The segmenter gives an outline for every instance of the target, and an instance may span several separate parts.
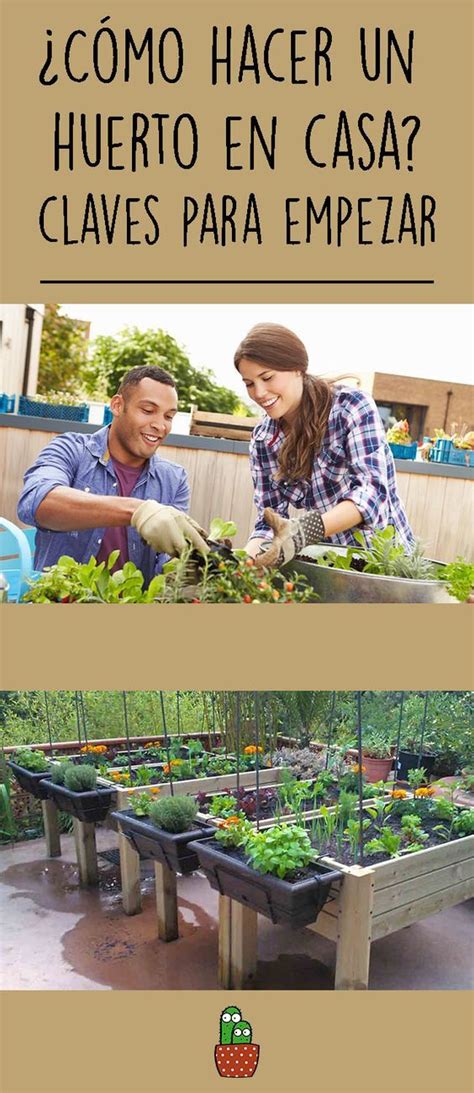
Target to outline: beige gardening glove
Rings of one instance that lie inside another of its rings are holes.
[[[263,514],[265,522],[274,532],[274,537],[268,547],[264,547],[255,558],[255,565],[262,568],[273,567],[279,567],[293,559],[305,546],[323,541],[325,537],[325,530],[320,513],[315,510],[306,512],[301,516],[285,519],[269,508],[265,508]]]
[[[146,500],[136,508],[131,520],[131,525],[136,529],[143,540],[157,552],[175,556],[181,553],[189,541],[202,555],[208,553],[209,548],[205,540],[206,532],[190,517],[185,513],[171,506],[164,505],[152,500]]]

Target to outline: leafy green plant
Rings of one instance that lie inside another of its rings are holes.
[[[138,793],[132,795],[130,801],[131,807],[137,816],[145,816],[149,815],[152,802],[153,802],[153,797],[148,793]]]
[[[241,815],[234,814],[222,821],[216,830],[214,836],[215,840],[224,847],[232,848],[245,847],[250,836],[253,832],[253,828],[251,822]]]
[[[391,757],[391,744],[390,737],[382,730],[377,730],[371,727],[365,736],[362,752],[363,757],[372,758],[378,758],[382,759]]]
[[[147,590],[143,590],[144,578],[140,570],[131,562],[127,562],[122,569],[113,573],[111,571],[119,555],[119,551],[113,551],[106,562],[98,563],[96,557],[91,557],[88,563],[81,563],[66,555],[60,557],[56,564],[46,568],[39,578],[31,582],[31,587],[24,597],[24,601],[37,603],[54,602],[149,603],[154,601],[164,586],[164,578],[161,574],[153,578]]]
[[[28,771],[36,773],[40,773],[48,770],[50,764],[43,751],[34,751],[27,749],[22,749],[13,753],[12,758],[14,762]]]
[[[364,849],[370,855],[380,853],[386,853],[391,858],[399,856],[401,844],[401,835],[394,832],[388,826],[383,828],[379,836],[367,842]]]
[[[414,791],[419,788],[427,782],[427,770],[423,767],[408,769],[407,776],[407,781],[412,791]]]
[[[452,801],[447,800],[445,797],[436,797],[432,802],[432,810],[435,818],[447,821],[451,821],[456,813],[456,808]]]
[[[164,830],[173,833],[183,833],[191,828],[197,812],[197,806],[193,798],[183,795],[165,797],[152,801],[149,811],[150,818],[153,823]]]
[[[209,814],[214,817],[219,816],[225,818],[236,813],[237,809],[235,796],[221,794],[212,797],[208,807]]]
[[[421,844],[429,839],[429,835],[423,831],[422,827],[421,820],[418,816],[406,814],[401,819],[402,838],[408,840],[409,843],[414,842]]]
[[[453,830],[458,837],[462,837],[474,834],[474,810],[463,810],[455,817],[453,825]]]
[[[353,817],[348,820],[344,833],[349,843],[354,863],[357,863],[359,859],[360,845],[360,823],[358,818]],[[362,822],[362,829],[364,833],[369,828],[371,821],[367,817]]]
[[[458,557],[455,561],[443,567],[439,574],[440,579],[446,582],[448,593],[461,602],[465,602],[472,594],[474,590],[474,565],[466,562],[462,557]]]
[[[64,774],[64,785],[66,789],[78,793],[91,791],[96,788],[97,780],[97,772],[94,766],[84,765],[66,764],[66,768]]]
[[[371,819],[378,831],[381,832],[385,829],[386,824],[389,817],[394,808],[394,801],[387,801],[382,798],[378,798],[370,805],[366,804],[363,806],[365,811]]]
[[[155,769],[143,765],[136,767],[133,773],[133,777],[134,785],[141,785],[145,786],[151,784],[152,780],[156,773]]]
[[[314,854],[309,837],[306,830],[296,825],[281,824],[264,831],[252,833],[246,845],[246,852],[254,869],[262,873],[271,873],[283,879],[293,874],[298,870],[304,868],[314,858]]]

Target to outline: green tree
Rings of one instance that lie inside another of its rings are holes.
[[[217,384],[213,375],[209,370],[193,368],[185,351],[171,335],[162,330],[149,329],[144,331],[136,327],[123,329],[116,337],[100,336],[94,341],[92,355],[86,372],[86,388],[91,394],[101,392],[108,398],[115,394],[125,373],[135,366],[157,365],[167,370],[176,381],[179,398],[179,409],[188,412],[192,404],[197,405],[199,409],[213,412],[249,414],[248,410],[242,406],[237,395],[230,390]]]
[[[87,348],[86,325],[60,313],[61,304],[47,304],[44,315],[40,351],[38,381],[38,393],[46,396],[58,392],[80,397],[83,386],[83,373],[87,363]]]

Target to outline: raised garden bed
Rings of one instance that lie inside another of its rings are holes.
[[[242,853],[236,850],[224,849],[211,838],[195,842],[192,846],[212,887],[220,893],[270,918],[274,922],[298,928],[315,921],[322,908],[329,897],[331,886],[341,878],[340,870],[323,864],[314,863],[299,871],[297,879],[291,881],[268,874],[261,874],[247,864]]]
[[[196,853],[189,846],[190,842],[209,836],[209,831],[198,825],[194,825],[191,830],[176,834],[166,831],[152,823],[147,817],[137,817],[133,810],[121,810],[112,812],[112,817],[117,821],[120,831],[129,841],[141,857],[161,862],[174,872],[187,875],[199,868],[199,863]]]
[[[44,778],[43,785],[47,790],[48,798],[54,801],[57,808],[70,814],[77,819],[84,823],[92,823],[99,822],[105,819],[112,803],[112,790],[108,788],[98,788],[92,791],[78,792],[72,791],[61,785],[58,785]]]
[[[49,771],[39,772],[32,772],[11,760],[7,760],[7,765],[12,771],[17,781],[21,788],[35,798],[42,800],[46,800],[48,796],[47,788],[44,784],[44,780],[48,778]]]

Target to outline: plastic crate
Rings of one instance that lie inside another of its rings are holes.
[[[404,444],[388,443],[394,457],[398,459],[408,459],[413,460],[416,458],[417,448],[417,443],[415,442],[408,444]]]
[[[430,460],[434,462],[448,463],[451,450],[453,449],[452,441],[448,439],[437,439],[430,453]]]
[[[0,396],[0,413],[14,413],[15,405],[15,396],[10,396],[2,393]]]
[[[89,415],[89,408],[87,404],[80,404],[75,406],[63,404],[51,404],[47,402],[37,401],[26,396],[19,396],[18,414],[25,415],[75,421],[87,422]]]
[[[474,467],[474,451],[467,449],[458,449],[454,448],[450,449],[448,463],[458,465]]]
[[[103,425],[108,425],[112,422],[113,418],[113,414],[109,406],[105,406],[103,416]]]

